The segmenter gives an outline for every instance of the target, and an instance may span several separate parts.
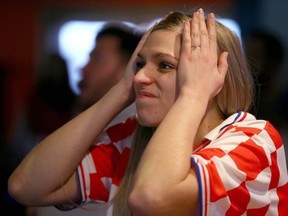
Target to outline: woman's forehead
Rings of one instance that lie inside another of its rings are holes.
[[[140,53],[147,52],[152,52],[166,53],[173,56],[177,57],[179,56],[180,48],[181,35],[178,31],[166,30],[157,30],[150,33],[150,34],[147,38]]]

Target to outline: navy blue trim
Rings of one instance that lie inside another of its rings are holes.
[[[77,167],[76,171],[77,181],[78,184],[77,184],[80,191],[80,203],[84,202],[83,201],[83,194],[81,188],[80,179],[79,175],[80,175]]]
[[[192,164],[193,162],[195,169],[196,167],[196,172],[198,180],[199,190],[199,198],[200,202],[199,203],[200,207],[199,205],[200,209],[200,215],[203,215],[203,212],[204,206],[202,206],[203,202],[203,195],[202,197],[203,191],[202,184],[200,184],[201,180],[200,175],[199,164],[197,164],[194,158],[191,158]]]
[[[76,205],[72,203],[70,204],[58,205],[54,205],[55,208],[61,211],[69,211],[78,207],[76,206],[79,205],[83,202],[83,197],[82,190],[80,189],[80,202],[78,203],[76,203]],[[77,183],[79,184],[77,184],[79,188],[81,188],[80,182],[80,179],[78,169],[76,169],[77,177],[77,181],[78,179]]]
[[[238,113],[236,117],[233,122],[230,123],[223,126],[219,131],[219,132],[222,131],[222,130],[230,125],[234,124],[239,117],[240,117],[242,112],[238,112]]]

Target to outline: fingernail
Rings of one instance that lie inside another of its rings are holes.
[[[214,19],[215,17],[214,13],[210,13],[209,16],[210,18]]]

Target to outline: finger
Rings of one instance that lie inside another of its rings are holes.
[[[159,22],[155,22],[144,34],[139,42],[130,58],[129,62],[128,63],[128,67],[127,65],[128,69],[130,67],[132,67],[134,71],[135,67],[134,69],[135,66],[135,61],[137,57],[138,54],[142,48],[147,38],[150,34],[153,29],[158,23]]]
[[[181,50],[181,54],[188,53],[190,53],[191,48],[191,44],[190,27],[190,21],[189,23],[188,21],[184,23],[182,38]]]
[[[208,33],[206,25],[205,16],[204,12],[202,8],[201,8],[198,10],[199,14],[199,24],[200,36],[201,50],[208,48],[209,48],[209,42]]]
[[[209,39],[209,44],[212,49],[217,50],[217,36],[216,32],[215,15],[213,13],[209,13],[208,15],[207,22],[208,31]]]
[[[194,12],[191,23],[191,31],[190,29],[191,35],[191,46],[192,50],[194,50],[198,48],[199,46],[200,48],[200,44],[199,27],[199,14],[198,12]]]
[[[155,22],[144,34],[138,44],[133,54],[133,55],[135,54],[137,55],[139,51],[140,51],[144,44],[147,38],[150,34],[151,32],[158,23],[159,22]]]

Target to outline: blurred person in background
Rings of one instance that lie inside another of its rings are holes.
[[[135,27],[129,26],[121,22],[108,22],[97,34],[94,47],[90,53],[89,60],[82,70],[82,79],[79,84],[80,93],[78,99],[78,106],[82,112],[83,111],[92,105],[104,96],[108,91],[113,86],[118,82],[123,75],[128,62],[132,54],[141,38],[142,33],[138,31],[136,25]],[[126,117],[136,112],[133,104],[124,110],[109,124],[112,125],[126,119]]]
[[[17,121],[16,127],[11,138],[8,141],[5,157],[9,157],[9,163],[5,163],[5,166],[9,167],[11,173],[21,161],[31,150],[40,141],[56,129],[71,119],[73,115],[76,100],[76,96],[71,89],[69,83],[66,61],[62,57],[57,54],[49,54],[40,65],[38,74],[37,75],[33,86],[24,108]],[[30,213],[33,208],[23,208],[23,213],[18,215],[30,215]],[[7,185],[5,183],[7,193],[8,195]]]
[[[100,30],[96,36],[94,46],[90,53],[88,61],[82,69],[82,78],[79,84],[80,93],[77,97],[75,108],[76,116],[78,112],[82,112],[96,102],[107,93],[112,86],[116,84],[123,75],[128,62],[132,54],[141,38],[141,33],[136,27],[129,26],[121,22],[107,22]],[[76,209],[74,211],[70,212],[61,211],[54,207],[43,207],[29,208],[29,216],[60,216],[65,215],[69,216],[78,215],[105,215],[106,209],[93,205],[90,206]],[[133,103],[116,116],[110,125],[117,123],[124,120],[129,116],[135,113],[135,108]]]
[[[50,54],[44,61],[44,63],[40,66],[40,70],[36,78],[35,84],[32,89],[30,96],[26,104],[26,108],[20,117],[12,140],[12,145],[15,151],[15,158],[19,163],[33,147],[41,140],[60,126],[64,124],[72,118],[76,101],[76,96],[70,88],[67,67],[65,60],[59,54]]]

